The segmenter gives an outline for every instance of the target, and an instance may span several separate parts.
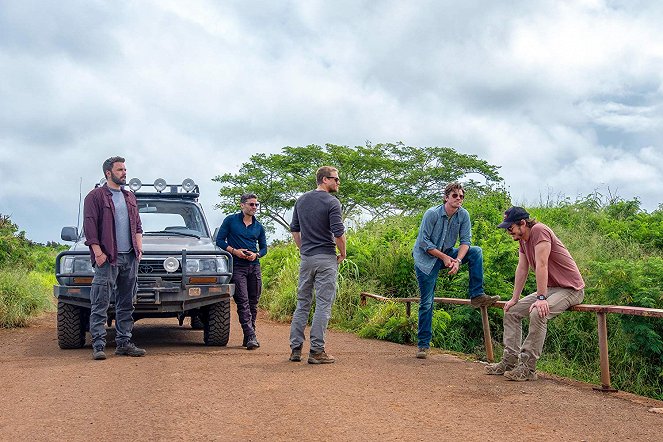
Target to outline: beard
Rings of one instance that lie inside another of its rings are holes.
[[[126,179],[116,177],[115,175],[111,174],[111,179],[115,184],[120,185],[125,185],[126,183]]]

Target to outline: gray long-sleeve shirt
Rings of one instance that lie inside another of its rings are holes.
[[[340,201],[327,192],[314,190],[305,193],[298,199],[294,207],[292,221],[290,225],[291,232],[300,232],[302,241],[300,253],[305,256],[310,256],[318,254],[336,255],[336,245],[334,239],[343,236],[345,229],[342,221]]]

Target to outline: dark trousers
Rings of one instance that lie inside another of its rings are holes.
[[[115,342],[118,347],[128,343],[132,336],[133,320],[132,316],[134,309],[133,303],[136,292],[137,271],[138,263],[135,254],[131,253],[119,253],[116,265],[111,266],[107,260],[101,267],[95,267],[95,273],[92,283],[90,297],[91,302],[90,331],[92,339],[93,349],[104,349],[106,344],[106,330],[107,312],[112,298],[114,298],[116,335]]]
[[[255,325],[258,309],[258,303],[260,298],[262,287],[261,269],[259,264],[244,266],[234,266],[232,280],[235,285],[234,299],[236,303],[239,320],[242,327],[245,338],[255,337]]]

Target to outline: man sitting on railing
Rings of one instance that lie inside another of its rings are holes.
[[[468,211],[461,207],[465,196],[464,190],[460,182],[451,182],[444,189],[444,204],[428,209],[424,214],[413,251],[416,275],[420,291],[420,301],[418,321],[418,349],[416,357],[423,359],[427,357],[432,336],[432,318],[434,291],[439,272],[444,265],[450,275],[457,274],[461,264],[469,264],[469,296],[473,307],[489,306],[499,300],[499,296],[489,296],[484,293],[483,284],[483,264],[482,249],[477,246],[471,246],[471,225]],[[458,240],[460,244],[458,248],[454,247]]]
[[[497,227],[506,229],[515,241],[519,241],[519,261],[516,269],[513,295],[504,308],[504,352],[502,360],[498,363],[490,364],[486,367],[487,373],[493,375],[504,375],[508,380],[519,381],[536,380],[536,362],[541,355],[547,330],[547,322],[572,306],[581,303],[584,297],[584,282],[575,262],[566,248],[549,227],[530,218],[528,212],[520,207],[512,207],[505,212],[504,221]],[[535,272],[537,291],[519,300],[530,268]],[[529,333],[522,345],[522,319],[528,315],[530,319]]]

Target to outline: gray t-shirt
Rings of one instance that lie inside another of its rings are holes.
[[[126,253],[132,251],[132,244],[130,230],[130,225],[128,211],[125,198],[122,191],[109,188],[112,193],[112,197],[115,210],[114,220],[115,222],[115,234],[118,253]]]
[[[305,193],[298,199],[294,207],[292,221],[290,227],[291,232],[301,232],[302,243],[300,253],[305,256],[320,254],[336,255],[336,247],[334,238],[343,236],[345,230],[342,221],[340,202],[328,192],[314,190]]]

